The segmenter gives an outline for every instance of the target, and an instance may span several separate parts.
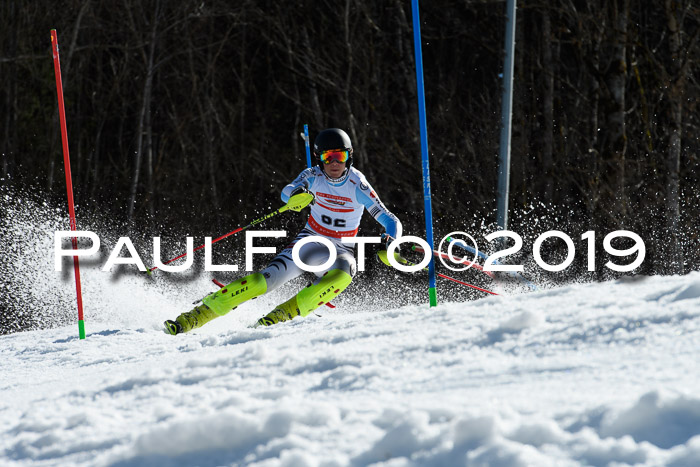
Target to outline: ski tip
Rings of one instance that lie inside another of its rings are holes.
[[[387,250],[380,250],[376,253],[381,262],[388,266],[393,267],[393,265],[389,262]],[[404,265],[412,265],[395,250],[394,254],[394,258],[397,263]]]
[[[390,266],[389,261],[388,263],[387,251],[385,250],[379,250],[377,253],[377,255],[381,262],[388,266]]]
[[[179,326],[177,322],[175,321],[169,320],[164,321],[165,332],[171,335],[175,335],[179,333]]]

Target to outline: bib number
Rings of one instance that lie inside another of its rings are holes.
[[[321,221],[325,224],[331,226],[341,228],[345,228],[346,226],[346,220],[344,219],[334,219],[329,216],[325,215],[321,215]]]

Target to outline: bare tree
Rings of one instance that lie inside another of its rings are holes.
[[[160,0],[156,0],[150,26],[150,33],[141,52],[145,63],[144,77],[141,104],[136,134],[136,149],[134,159],[134,170],[129,194],[128,211],[128,218],[132,221],[134,212],[144,150],[144,138],[146,139],[148,190],[150,195],[147,199],[152,200],[152,149],[151,138],[152,134],[151,123],[151,104],[155,66],[155,57],[161,14]],[[130,8],[129,10],[129,20],[130,18],[134,32],[138,31]],[[148,43],[148,50],[144,49]]]
[[[683,113],[690,63],[690,52],[697,41],[698,35],[698,28],[690,39],[683,34],[682,25],[692,6],[692,2],[679,2],[671,0],[665,0],[664,7],[668,36],[670,56],[669,65],[666,72],[668,91],[667,97],[670,111],[669,139],[666,160],[667,179],[666,200],[666,225],[670,243],[668,248],[670,263],[670,272],[680,274],[684,271],[683,253],[679,240],[681,233],[679,228],[681,215],[680,208],[680,177],[682,153]]]

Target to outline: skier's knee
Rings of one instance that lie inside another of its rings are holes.
[[[351,254],[343,253],[338,255],[336,260],[332,266],[331,266],[330,270],[338,269],[343,271],[347,274],[352,278],[356,274],[357,270],[355,258]]]

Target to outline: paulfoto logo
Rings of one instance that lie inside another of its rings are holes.
[[[513,246],[497,251],[489,256],[480,251],[478,243],[470,234],[460,231],[451,232],[440,241],[437,251],[433,251],[426,240],[416,236],[404,236],[389,242],[387,259],[392,266],[402,272],[415,272],[427,267],[433,255],[437,256],[445,267],[453,271],[462,271],[477,265],[479,258],[483,259],[483,270],[489,272],[523,272],[524,266],[520,264],[504,264],[502,259],[521,251],[523,244],[522,237],[514,231],[503,230],[484,235],[487,242],[509,239],[515,242]],[[532,248],[532,256],[539,267],[549,272],[559,272],[571,265],[576,254],[576,248],[570,236],[558,230],[550,230],[540,235],[535,241]],[[296,242],[292,250],[293,261],[301,269],[308,272],[317,272],[326,270],[336,261],[337,255],[335,246],[329,238],[321,236],[308,236]],[[603,240],[604,250],[612,256],[619,257],[637,256],[631,263],[622,265],[609,261],[603,265],[616,272],[629,272],[640,266],[644,261],[646,250],[643,239],[635,233],[627,230],[617,230],[607,234]],[[62,258],[67,257],[84,257],[94,255],[100,250],[100,237],[92,231],[56,231],[54,237],[55,271],[62,271]],[[142,272],[148,271],[129,237],[120,237],[101,270],[109,272],[115,265],[134,265]],[[277,248],[254,246],[254,239],[262,237],[286,237],[286,231],[247,231],[246,235],[245,256],[245,268],[247,272],[253,271],[253,254],[277,254]],[[186,254],[182,255],[185,259],[182,264],[169,265],[161,261],[161,237],[153,237],[154,267],[167,272],[184,272],[193,265],[194,237],[186,237]],[[300,248],[311,242],[323,244],[329,252],[327,261],[319,265],[309,265],[303,262],[299,255]],[[566,258],[559,264],[549,264],[541,257],[542,243],[551,239],[557,239],[566,245]],[[344,237],[339,240],[344,244],[357,245],[358,271],[365,271],[365,245],[382,243],[382,237]],[[206,237],[203,247],[205,254],[205,272],[235,272],[239,270],[238,265],[213,265],[211,251],[212,237]],[[419,264],[400,264],[393,254],[404,243],[414,244],[413,250],[424,255]],[[586,250],[588,271],[596,271],[596,231],[588,231],[580,236],[587,244]],[[75,238],[88,238],[92,242],[89,248],[64,248],[64,239]],[[633,246],[622,251],[611,244],[618,237],[629,238],[634,242]],[[474,255],[472,260],[455,256],[454,249],[455,245]],[[444,243],[447,242],[447,253],[441,253]],[[120,256],[125,247],[130,256]]]
[[[483,237],[489,242],[494,242],[500,238],[504,245],[507,238],[514,242],[513,246],[497,251],[488,257],[480,251],[477,241],[469,233],[458,231],[452,232],[443,238],[439,245],[437,255],[444,266],[453,271],[462,271],[468,269],[476,264],[479,257],[484,259],[483,270],[493,272],[523,272],[524,266],[520,264],[505,264],[501,259],[520,252],[523,247],[522,237],[514,231],[505,230],[493,232]],[[571,265],[576,255],[576,247],[571,237],[562,231],[556,230],[550,230],[538,236],[532,247],[532,256],[538,266],[549,272],[557,272],[562,271]],[[603,249],[612,256],[621,258],[637,255],[632,263],[621,265],[608,260],[604,265],[605,267],[618,272],[629,272],[642,265],[646,255],[646,248],[643,239],[634,232],[626,230],[616,230],[605,235],[603,242]],[[557,239],[565,244],[567,253],[565,258],[560,264],[548,264],[542,257],[542,244],[551,239]],[[587,271],[596,271],[596,231],[587,231],[581,235],[580,239],[586,242]],[[453,246],[458,246],[467,251],[473,253],[473,261],[468,262],[455,257],[453,251]],[[615,238],[630,238],[634,243],[631,247],[623,250],[614,247],[612,243]],[[445,262],[445,258],[449,259],[453,264],[468,264],[462,268],[451,266]],[[443,244],[448,241],[447,253],[441,253]],[[464,240],[457,237],[466,237],[469,241]]]

